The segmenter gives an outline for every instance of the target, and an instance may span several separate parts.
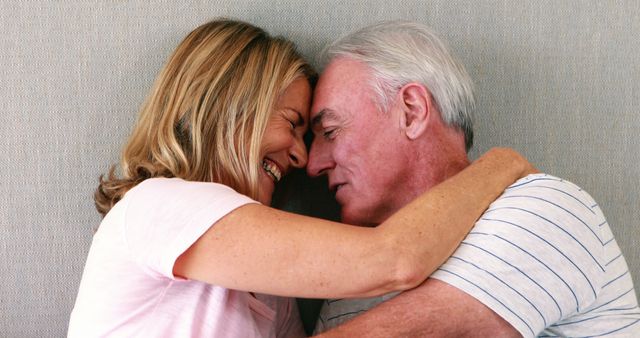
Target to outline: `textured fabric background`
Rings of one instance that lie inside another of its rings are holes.
[[[417,20],[431,26],[448,42],[475,80],[478,102],[475,155],[497,145],[516,147],[541,169],[581,185],[599,201],[628,260],[635,282],[640,282],[639,169],[640,93],[640,6],[637,1],[395,1],[301,1],[285,0],[263,1],[163,1],[147,2],[121,1],[10,1],[0,1],[0,153],[2,160],[0,174],[0,337],[64,337],[94,227],[101,221],[91,202],[97,179],[115,161],[153,78],[171,51],[190,30],[216,15],[243,19],[295,40],[304,54],[312,59],[325,43],[339,35],[378,20],[400,18]],[[300,189],[315,197],[315,205],[326,206],[321,192],[310,194],[319,183],[290,192],[290,209],[305,211],[308,202],[301,199]],[[297,177],[297,185],[309,184],[304,178]]]

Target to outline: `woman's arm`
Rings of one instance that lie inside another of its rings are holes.
[[[285,212],[260,205],[251,204],[240,207],[222,218],[177,259],[173,271],[175,275],[235,289],[285,296],[313,298],[364,297],[415,287],[439,266],[455,249],[487,206],[511,183],[533,171],[529,163],[511,149],[493,149],[460,173],[431,189],[403,208],[378,227],[370,228],[347,225]]]

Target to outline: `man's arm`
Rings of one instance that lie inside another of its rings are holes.
[[[479,301],[460,290],[441,281],[430,278],[417,288],[403,293],[336,328],[322,334],[318,337],[328,338],[333,337],[484,337],[521,337],[518,331],[503,319]]]
[[[618,275],[607,278],[605,265],[611,258],[605,255],[605,246],[613,241],[610,232],[603,231],[602,227],[606,222],[595,201],[579,187],[553,176],[539,174],[530,176],[517,182],[492,204],[448,261],[423,285],[381,305],[330,334],[350,336],[355,332],[387,337],[418,336],[507,336],[520,334],[531,337],[577,313],[587,313],[590,305],[598,300],[598,295],[605,282]],[[574,326],[553,326],[556,332],[567,332],[566,336],[592,336],[601,331],[590,331],[589,325],[576,321]]]

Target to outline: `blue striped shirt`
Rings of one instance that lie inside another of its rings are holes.
[[[640,337],[640,310],[627,264],[597,203],[584,191],[570,182],[544,174],[535,174],[522,179],[512,185],[491,205],[451,257],[431,277],[441,280],[460,289],[483,303],[507,321],[525,337],[594,337],[601,336]],[[381,299],[364,300],[344,300],[324,304],[317,328],[327,330],[379,303]]]

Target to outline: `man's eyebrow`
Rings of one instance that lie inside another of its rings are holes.
[[[333,110],[329,109],[323,109],[313,117],[311,121],[311,128],[315,127],[319,124],[321,124],[324,119],[333,119],[337,118],[337,116]]]

